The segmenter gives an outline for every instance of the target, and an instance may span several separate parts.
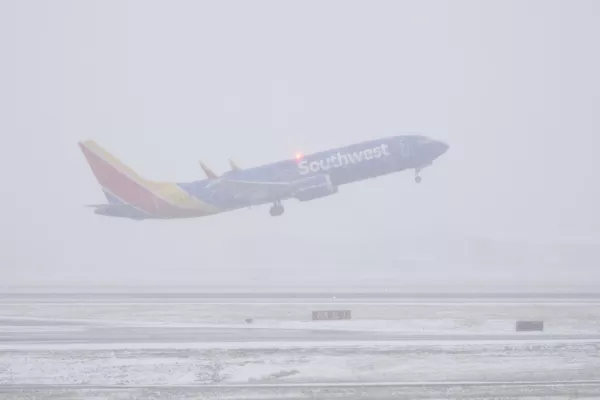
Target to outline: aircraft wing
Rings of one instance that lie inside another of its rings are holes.
[[[228,191],[236,197],[251,200],[279,199],[291,194],[296,186],[296,182],[285,181],[281,182],[250,181],[240,180],[221,179],[213,184],[220,189]]]

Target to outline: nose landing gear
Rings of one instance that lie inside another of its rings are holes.
[[[419,183],[423,180],[422,179],[419,175],[420,171],[420,169],[415,169],[415,178],[414,178],[416,183],[418,184]]]
[[[270,209],[270,215],[274,217],[282,215],[284,212],[285,211],[283,206],[280,201],[278,201],[274,203],[274,204]]]

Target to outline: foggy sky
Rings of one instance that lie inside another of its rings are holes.
[[[588,282],[600,274],[577,266],[544,272],[539,265],[507,267],[504,275],[495,267],[450,265],[439,258],[424,271],[409,263],[416,244],[441,244],[459,238],[507,238],[527,241],[600,242],[599,186],[600,62],[598,51],[600,4],[594,1],[422,1],[53,1],[5,0],[0,3],[0,148],[3,218],[1,231],[0,268],[3,284],[160,283],[208,284],[212,282],[265,283],[307,279],[320,284],[346,273],[359,282],[368,274],[399,282],[423,281],[509,279],[524,273],[531,279],[563,279],[573,273]],[[187,181],[204,178],[198,159],[220,173],[229,169],[227,158],[248,167],[365,140],[412,132],[449,142],[450,150],[422,174],[423,182],[417,186],[410,171],[342,187],[337,195],[307,203],[287,202],[284,217],[270,218],[267,205],[199,219],[137,222],[100,217],[82,205],[104,202],[104,197],[76,143],[92,138],[142,175],[155,180]]]

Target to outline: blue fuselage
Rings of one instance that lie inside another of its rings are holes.
[[[447,150],[448,146],[444,143],[418,135],[397,136],[363,142],[326,151],[311,154],[243,170],[234,170],[221,175],[223,179],[238,181],[273,183],[298,181],[319,175],[328,175],[333,186],[338,186],[409,169],[418,169],[426,167]],[[250,199],[233,190],[210,190],[210,179],[195,182],[179,184],[186,192],[207,202],[228,209],[232,209],[281,200],[281,197]]]

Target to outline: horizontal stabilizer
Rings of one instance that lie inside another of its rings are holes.
[[[199,161],[199,163],[204,172],[209,179],[217,179],[218,177],[218,175],[201,161]]]

